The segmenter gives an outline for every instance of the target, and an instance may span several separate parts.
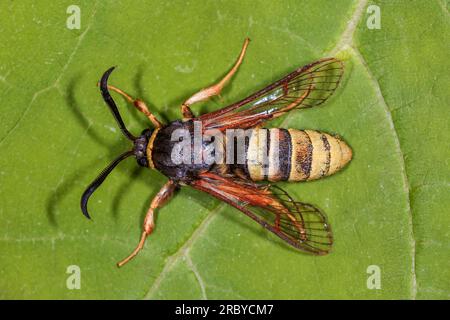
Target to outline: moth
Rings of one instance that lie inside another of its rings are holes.
[[[179,186],[188,186],[206,193],[234,207],[295,248],[317,255],[324,255],[330,252],[333,241],[332,231],[325,215],[315,206],[295,200],[284,190],[272,183],[279,181],[309,181],[331,175],[343,168],[352,159],[352,149],[340,138],[320,131],[261,127],[268,121],[284,115],[293,110],[311,108],[324,103],[335,91],[341,81],[344,69],[343,62],[335,58],[324,58],[299,68],[277,81],[241,100],[216,111],[196,116],[191,109],[192,105],[218,95],[236,72],[243,61],[249,42],[247,38],[236,62],[227,74],[217,83],[205,88],[194,94],[181,105],[182,119],[163,125],[151,112],[143,101],[132,97],[117,87],[108,84],[108,79],[114,67],[104,73],[99,83],[101,94],[112,113],[122,133],[133,143],[133,147],[114,160],[87,188],[81,198],[81,211],[89,219],[87,206],[89,198],[116,166],[124,159],[134,156],[140,166],[158,170],[169,179],[151,202],[143,224],[143,230],[138,245],[130,255],[117,264],[120,268],[138,254],[154,227],[154,212],[168,200]],[[120,94],[146,116],[153,125],[153,129],[147,128],[138,137],[128,131],[111,96],[110,90]]]

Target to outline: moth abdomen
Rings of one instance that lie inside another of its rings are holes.
[[[250,180],[257,181],[267,180],[270,181],[305,181],[318,179],[335,173],[345,166],[352,159],[352,151],[348,144],[339,138],[326,133],[312,130],[282,129],[275,128],[271,129],[256,128],[252,130],[246,150],[246,163],[239,166],[239,170],[244,171]]]

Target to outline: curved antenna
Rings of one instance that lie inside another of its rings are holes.
[[[124,123],[121,117],[117,107],[109,92],[107,83],[109,76],[116,67],[111,67],[104,73],[100,81],[100,88],[102,96],[104,100],[109,107],[114,117],[117,122],[119,127],[122,132],[129,140],[133,141],[137,138],[129,132]]]
[[[118,157],[104,169],[102,171],[98,176],[86,189],[83,194],[81,198],[81,208],[83,215],[90,219],[91,219],[87,209],[87,204],[90,197],[94,192],[103,182],[109,174],[121,161],[134,154],[133,149],[122,154]]]

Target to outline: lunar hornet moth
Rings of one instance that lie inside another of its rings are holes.
[[[294,200],[287,192],[271,183],[278,181],[305,181],[317,179],[333,174],[343,168],[352,159],[352,150],[344,141],[335,136],[320,131],[275,128],[267,129],[261,127],[265,122],[297,109],[312,108],[323,103],[333,94],[343,75],[343,63],[335,58],[325,58],[296,69],[279,80],[241,100],[214,112],[196,116],[191,110],[191,105],[218,95],[242,63],[249,42],[246,38],[239,56],[231,70],[217,83],[199,91],[186,100],[181,106],[182,119],[164,125],[151,113],[143,101],[132,97],[118,88],[108,84],[108,79],[114,67],[104,73],[99,84],[103,99],[109,107],[122,132],[133,144],[133,148],[118,157],[88,186],[81,198],[81,210],[86,217],[90,218],[87,207],[89,198],[116,166],[127,157],[134,156],[140,166],[156,169],[169,179],[152,201],[145,218],[141,237],[137,246],[129,256],[117,264],[119,268],[137,255],[154,228],[154,211],[165,203],[179,186],[189,186],[207,193],[236,208],[295,248],[317,255],[327,254],[331,249],[333,241],[331,229],[324,214],[314,206]],[[137,137],[128,131],[111,96],[110,90],[120,94],[148,117],[155,129],[146,129]],[[260,184],[260,180],[270,182]],[[200,140],[194,138],[200,134]]]

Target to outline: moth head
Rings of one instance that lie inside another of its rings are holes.
[[[151,136],[153,132],[153,130],[149,129],[145,129],[141,134],[135,141],[134,139],[134,149],[133,149],[137,162],[140,166],[147,167],[149,166],[147,154],[147,147]]]

